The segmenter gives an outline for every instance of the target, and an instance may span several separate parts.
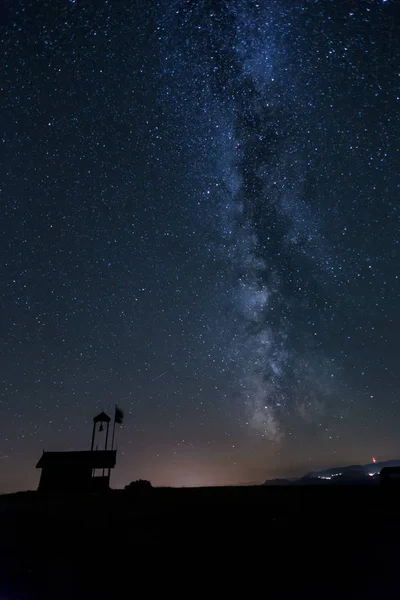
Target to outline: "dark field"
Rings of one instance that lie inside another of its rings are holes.
[[[259,594],[271,598],[400,598],[400,491],[377,486],[359,487],[309,487],[254,487],[175,489],[152,489],[148,495],[133,497],[122,491],[114,491],[104,496],[42,496],[33,492],[0,497],[1,524],[0,561],[1,599],[131,598],[146,596],[223,597]]]

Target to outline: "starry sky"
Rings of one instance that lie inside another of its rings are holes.
[[[372,0],[148,0],[91,2],[84,0],[4,0],[1,10],[2,130],[0,240],[0,492],[36,487],[38,476],[35,465],[43,450],[89,449],[92,417],[102,409],[112,414],[115,402],[125,410],[124,424],[117,432],[119,456],[112,483],[118,487],[142,477],[157,485],[201,485],[255,482],[269,477],[302,474],[313,468],[400,457],[399,352],[400,39],[400,10],[397,2]]]

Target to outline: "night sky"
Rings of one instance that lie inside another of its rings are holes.
[[[400,7],[395,1],[241,0],[25,1],[3,1],[1,15],[2,124],[0,242],[0,492],[37,487],[35,465],[43,450],[89,449],[93,416],[102,409],[112,414],[115,402],[125,411],[125,422],[117,432],[119,458],[111,484],[120,487],[139,477],[158,485],[192,485],[255,482],[271,477],[301,474],[315,468],[400,457],[399,366],[400,232]]]

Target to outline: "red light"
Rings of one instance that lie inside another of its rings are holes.
[[[376,459],[374,456],[372,459],[373,464],[374,463],[376,463]]]

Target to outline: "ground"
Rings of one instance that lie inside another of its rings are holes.
[[[400,491],[377,486],[363,487],[260,487],[176,489],[154,488],[147,494],[136,496],[117,490],[105,495],[78,495],[46,496],[32,492],[0,497],[1,532],[0,549],[0,600],[90,598],[127,598],[145,595],[204,596],[261,593],[272,598],[330,598],[392,598],[400,596],[400,583],[397,572],[400,555]]]

